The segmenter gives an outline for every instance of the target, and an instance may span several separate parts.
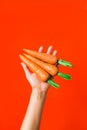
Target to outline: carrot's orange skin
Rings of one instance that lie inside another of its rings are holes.
[[[32,72],[36,73],[36,74],[39,78],[41,81],[45,81],[50,78],[50,75],[39,66],[30,60],[25,57],[21,55],[19,55],[21,60],[25,63],[28,68],[29,66],[29,68]]]
[[[54,65],[44,62],[33,57],[27,54],[24,54],[24,56],[30,60],[38,65],[46,71],[53,76],[57,74],[58,70],[58,68]]]
[[[55,64],[57,61],[57,56],[55,56],[53,55],[40,52],[30,50],[26,49],[23,49],[26,53],[34,57],[46,62],[51,64]]]

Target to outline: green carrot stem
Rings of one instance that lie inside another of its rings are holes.
[[[71,67],[72,69],[73,65],[69,62],[61,59],[56,62],[60,64],[62,64],[60,65]]]
[[[47,83],[56,88],[60,87],[59,86],[59,85],[50,79],[49,80],[48,78]]]
[[[65,73],[58,72],[57,75],[67,80],[73,79],[72,78],[72,76],[68,74],[63,74]]]

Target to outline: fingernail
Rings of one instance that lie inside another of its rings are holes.
[[[53,48],[53,46],[51,45],[48,47]]]

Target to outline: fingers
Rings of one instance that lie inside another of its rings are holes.
[[[54,50],[53,53],[54,56],[56,56],[58,52],[56,51],[58,50]]]
[[[39,52],[43,52],[44,47],[42,46],[41,45],[38,51]]]
[[[47,54],[51,54],[51,53],[54,55],[56,56],[58,52],[56,51],[58,50],[54,50],[54,51],[53,50],[53,46],[52,45],[50,46],[49,47],[47,51]],[[52,51],[54,52],[52,53]]]
[[[53,46],[49,46],[48,51],[47,49],[47,54],[51,54],[51,53],[55,56],[58,54],[58,51],[56,50],[53,51],[53,54],[52,52],[53,48]],[[58,63],[57,67],[59,68],[60,66]]]
[[[28,78],[32,75],[31,74],[29,70],[26,65],[22,62],[21,64],[24,70],[26,77],[27,78]]]
[[[53,48],[52,44],[51,47],[50,45],[47,51],[47,54],[51,54],[53,49]]]
[[[56,56],[58,52],[57,51],[57,50],[52,51],[54,50],[53,49],[53,46],[51,45],[48,47],[47,54],[51,54],[52,52],[53,51],[53,54],[54,55]],[[38,51],[39,52],[43,52],[44,47],[42,46],[41,45]]]

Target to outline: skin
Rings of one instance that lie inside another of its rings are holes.
[[[44,104],[45,100],[46,100],[46,96],[47,92],[50,87],[50,85],[48,83],[40,81],[36,75],[35,73],[31,73],[24,63],[21,63],[22,66],[25,73],[26,78],[31,86],[32,88],[32,92],[30,98],[30,103],[29,101],[25,116],[22,123],[20,130],[39,130],[40,126],[41,117]],[[57,51],[55,49],[53,52],[53,46],[49,46],[47,52],[47,54],[50,54],[57,55]],[[45,47],[41,46],[38,51],[41,52],[43,52],[44,48]]]

